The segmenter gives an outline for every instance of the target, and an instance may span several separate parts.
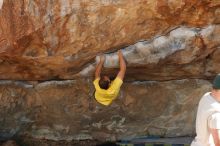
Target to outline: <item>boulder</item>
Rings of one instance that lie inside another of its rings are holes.
[[[160,82],[156,81],[146,81],[142,82],[138,81],[123,84],[119,97],[109,106],[104,106],[96,102],[93,95],[94,89],[91,80],[86,80],[49,81],[35,84],[34,85],[27,82],[9,81],[1,81],[0,88],[0,132],[1,139],[22,135],[28,135],[37,139],[64,140],[75,140],[96,139],[104,141],[121,139],[127,137],[145,135],[154,135],[166,137],[175,136],[193,136],[195,133],[195,117],[199,100],[204,93],[210,91],[211,85],[208,81],[197,79],[189,79],[169,81]]]
[[[176,0],[128,0],[74,0],[16,1],[3,0],[3,4],[0,11],[0,79],[27,80],[77,79],[79,73],[95,62],[94,58],[100,53],[109,53],[117,51],[119,49],[125,49],[126,59],[129,65],[127,80],[158,80],[181,79],[188,77],[199,78],[211,78],[220,69],[210,68],[211,72],[204,72],[206,70],[206,61],[212,60],[213,53],[218,50],[219,42],[219,21],[220,5],[218,1],[202,0],[182,0],[177,2]],[[114,65],[109,65],[113,69],[106,71],[108,73],[115,72],[117,67]],[[178,72],[174,75],[168,75],[174,71]],[[138,72],[140,76],[134,76]]]

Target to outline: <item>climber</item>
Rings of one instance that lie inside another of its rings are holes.
[[[111,82],[110,78],[107,76],[100,76],[102,67],[105,61],[105,56],[103,55],[100,56],[100,60],[96,67],[95,75],[95,79],[93,83],[95,87],[96,91],[95,92],[95,98],[97,101],[98,102],[106,106],[110,105],[114,99],[116,99],[117,96],[119,92],[121,86],[123,82],[124,77],[126,70],[126,64],[123,56],[121,51],[120,49],[117,53],[118,55],[120,67],[120,69],[115,79]]]
[[[218,74],[215,78],[213,83],[213,87],[212,91],[205,94],[200,100],[197,112],[196,123],[196,133],[197,135],[195,139],[192,143],[191,146],[220,146],[220,74]]]

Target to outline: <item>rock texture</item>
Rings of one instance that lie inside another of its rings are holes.
[[[200,97],[211,88],[210,79],[220,71],[220,36],[220,2],[215,0],[81,0],[4,0],[0,9],[0,134],[0,139],[7,139],[15,136],[26,135],[37,138],[56,140],[81,140],[85,139],[114,140],[131,136],[149,135],[170,136],[190,136],[194,135],[195,114]],[[104,73],[113,76],[118,72],[118,61],[116,53],[118,49],[122,50],[128,65],[125,81],[119,96],[109,108],[102,106],[95,101],[93,96],[94,90],[92,83],[95,65],[100,53],[106,53],[106,58]]]
[[[165,80],[187,77],[212,77],[215,73],[219,71],[218,67],[209,68],[212,72],[206,70],[206,61],[215,60],[209,57],[218,49],[219,43],[219,26],[214,24],[219,24],[220,3],[215,0],[183,0],[179,1],[173,0],[90,0],[47,0],[43,1],[37,0],[18,1],[8,0],[4,0],[0,14],[0,79],[31,80],[70,79],[75,79],[80,71],[94,61],[95,56],[101,52],[110,52],[132,45],[129,49],[133,54],[126,57],[129,62],[129,70],[127,78],[138,80],[152,79]],[[171,77],[167,76],[177,70],[180,72]],[[137,72],[141,74],[138,78],[134,76]],[[188,28],[176,28],[180,26],[185,26]],[[141,40],[147,40],[143,42],[138,42]],[[182,34],[185,29],[187,31]]]
[[[5,142],[2,144],[0,145],[3,146],[18,146],[15,141],[14,141],[8,140],[10,141]]]
[[[198,102],[200,98],[205,92],[210,90],[211,84],[204,80],[193,79],[189,80],[181,80],[161,82],[141,82],[125,83],[119,96],[110,106],[106,107],[99,104],[94,100],[91,80],[82,80],[50,81],[37,84],[30,84],[23,82],[13,81],[1,81],[0,88],[0,133],[1,139],[22,135],[28,135],[36,138],[58,140],[81,140],[85,139],[112,140],[133,136],[148,135],[173,136],[190,136],[194,135],[195,116]]]
[[[126,59],[129,68],[127,71],[127,76],[126,76],[128,80],[167,80],[187,78],[209,78],[216,74],[220,71],[220,66],[217,55],[219,51],[220,39],[218,35],[220,31],[220,25],[212,25],[202,29],[196,28],[192,28],[180,27],[175,29],[171,31],[165,36],[160,36],[152,40],[139,42],[123,49],[123,53]],[[106,55],[106,59],[105,66],[107,68],[105,72],[107,74],[113,74],[116,72],[110,68],[117,68],[119,63],[117,53],[111,53]],[[91,76],[94,74],[95,64],[89,66],[80,72],[79,75],[86,76]],[[210,60],[213,64],[211,67],[209,63]]]

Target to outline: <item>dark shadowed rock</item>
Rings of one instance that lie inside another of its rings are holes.
[[[1,81],[0,90],[1,94],[0,99],[0,125],[1,137],[7,138],[24,134],[40,139],[63,140],[75,140],[96,139],[104,141],[107,140],[116,140],[122,138],[131,136],[146,135],[175,136],[192,136],[194,133],[194,128],[195,116],[198,102],[201,96],[212,87],[210,83],[204,80],[190,79],[161,82],[133,82],[124,84],[118,98],[108,107],[103,106],[96,102],[92,94],[94,90],[92,86],[91,80],[80,80],[50,81],[33,85],[22,82],[7,82]]]
[[[2,144],[0,145],[3,146],[18,146],[15,141],[10,140],[10,141],[5,142]]]

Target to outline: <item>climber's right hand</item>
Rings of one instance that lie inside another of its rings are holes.
[[[100,62],[104,62],[105,60],[105,55],[103,54],[99,56],[100,58]]]

